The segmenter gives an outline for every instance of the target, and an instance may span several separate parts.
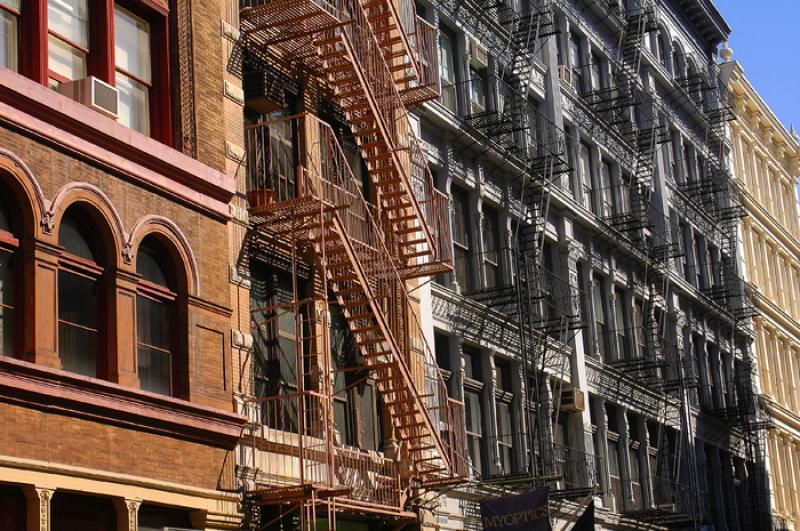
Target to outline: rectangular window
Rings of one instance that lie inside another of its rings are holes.
[[[138,371],[141,387],[145,390],[170,396],[172,392],[172,359],[169,330],[171,323],[169,305],[140,294],[137,298],[137,327]]]
[[[583,66],[580,55],[580,49],[578,35],[571,33],[569,41],[569,53],[572,71],[572,76],[573,88],[580,93],[583,91],[583,83],[582,70]]]
[[[468,449],[474,470],[479,474],[482,472],[482,420],[481,393],[475,390],[467,389],[464,394],[466,415],[466,426]]]
[[[646,331],[644,317],[645,319],[643,302],[639,299],[634,299],[633,312],[634,339],[635,341],[635,357],[643,357],[645,353],[646,341],[645,331]]]
[[[454,209],[453,232],[454,254],[454,260],[456,279],[460,287],[465,290],[470,289],[472,276],[471,271],[471,235],[468,196],[468,191],[453,186],[452,194]]]
[[[619,460],[618,439],[618,435],[609,432],[608,447],[609,472],[611,483],[611,490],[614,496],[617,510],[621,512],[624,500]]]
[[[119,92],[119,122],[146,135],[150,135],[150,89],[152,84],[150,38],[151,34],[149,23],[122,8],[117,6],[114,13],[114,27],[116,74],[116,85]]]
[[[602,203],[599,215],[602,217],[607,217],[613,215],[613,191],[611,181],[611,171],[609,163],[607,161],[603,160],[600,165],[600,175],[601,197]]]
[[[477,70],[470,68],[471,83],[471,113],[478,113],[486,111],[487,93],[487,80],[484,72],[478,72]]]
[[[483,230],[484,258],[484,267],[486,287],[495,287],[501,282],[500,273],[499,252],[500,246],[499,231],[498,212],[490,208],[484,207]]]
[[[87,74],[87,58],[89,51],[89,21],[88,0],[48,0],[48,58],[50,85],[55,86],[63,82],[85,78]]]
[[[20,0],[0,0],[0,67],[6,68],[16,71],[18,67],[18,41],[19,35],[18,31],[20,11]]]
[[[592,290],[592,294],[595,322],[597,337],[597,346],[601,359],[607,359],[607,350],[606,346],[608,339],[608,330],[607,330],[605,310],[603,299],[603,278],[596,278],[593,283]]]
[[[85,276],[63,270],[59,272],[58,285],[59,324],[58,345],[62,366],[66,370],[91,377],[96,377],[100,340],[97,319],[97,282]]]
[[[627,325],[626,321],[627,313],[627,303],[625,295],[623,291],[619,289],[615,289],[616,298],[615,303],[616,334],[615,335],[616,341],[617,355],[619,359],[629,359],[630,355],[627,338]]]
[[[579,168],[582,190],[582,204],[586,209],[593,210],[592,203],[592,183],[591,168],[590,149],[588,145],[582,142],[579,147]]]
[[[639,453],[640,444],[636,441],[632,441],[629,446],[630,478],[632,501],[632,509],[639,510],[642,508],[642,492],[640,472]]]
[[[11,356],[13,353],[14,323],[13,325],[15,304],[14,305],[13,259],[12,254],[0,248],[0,355]]]
[[[457,92],[456,83],[455,60],[454,39],[451,33],[444,28],[440,26],[439,37],[439,56],[441,87],[441,92],[440,101],[444,107],[454,113],[457,113]]]

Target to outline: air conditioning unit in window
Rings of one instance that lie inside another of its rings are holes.
[[[572,86],[572,73],[570,69],[565,65],[559,65],[558,70],[559,80],[563,83],[569,86]]]
[[[188,528],[168,527],[162,527],[161,531],[200,531],[200,530],[192,528]]]
[[[470,64],[473,68],[480,69],[488,67],[488,51],[473,38],[469,38],[469,46]]]
[[[577,388],[569,388],[565,389],[562,389],[561,396],[561,402],[560,407],[561,411],[574,412],[581,412],[585,410],[585,396],[582,390]]]
[[[91,76],[90,77],[68,82],[61,83],[58,87],[58,92],[94,110],[114,119],[118,119],[119,96],[116,88],[95,77]]]

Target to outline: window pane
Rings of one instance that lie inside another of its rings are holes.
[[[17,71],[17,60],[18,54],[17,45],[18,41],[17,28],[17,17],[4,11],[0,11],[0,66]]]
[[[68,79],[73,80],[81,79],[86,77],[86,56],[82,51],[70,46],[59,39],[51,35],[48,40],[49,69],[53,72]]]
[[[97,329],[96,322],[96,281],[64,271],[60,271],[58,280],[59,284],[58,302],[59,310],[59,320],[93,330]]]
[[[76,327],[70,324],[62,322],[59,325],[59,353],[63,369],[90,377],[97,377],[97,333],[92,331]]]
[[[148,23],[124,9],[115,6],[114,36],[115,40],[115,56],[116,66],[138,77],[147,82],[151,82],[150,39],[150,29]]]
[[[171,284],[168,280],[169,276],[161,264],[161,249],[148,244],[147,238],[144,243],[140,246],[136,256],[137,258],[136,270],[145,280],[158,285],[171,288]]]
[[[170,349],[170,305],[141,296],[137,298],[137,340],[141,344],[168,350]]]
[[[140,381],[140,385],[143,390],[171,396],[171,356],[169,352],[165,352],[144,346],[140,344],[138,347],[138,372]]]
[[[84,48],[89,48],[88,35],[88,0],[48,0],[48,28],[71,42]]]
[[[119,92],[118,122],[145,135],[150,135],[149,100],[149,89],[146,85],[127,76],[117,71],[116,78],[116,86]]]
[[[87,226],[88,220],[80,216],[74,216],[69,213],[62,218],[59,230],[59,245],[63,247],[68,253],[92,261],[96,261],[91,237],[87,232]]]

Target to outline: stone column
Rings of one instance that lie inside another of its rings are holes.
[[[577,241],[571,238],[564,238],[561,249],[562,255],[568,274],[568,300],[569,308],[564,308],[577,318],[581,318],[581,291],[583,287],[579,285],[578,268],[582,265],[578,262],[583,256],[583,249]],[[590,343],[585,336],[584,328],[575,332],[573,344],[573,352],[570,358],[570,385],[584,394],[584,404],[588,404],[589,398],[586,391],[588,387],[585,362],[587,347]],[[586,406],[579,414],[573,415],[574,420],[569,428],[573,431],[571,439],[574,443],[575,450],[590,455],[594,454],[591,436],[591,418],[589,410]]]
[[[643,509],[652,508],[655,506],[654,493],[654,486],[651,479],[655,476],[655,471],[651,470],[649,455],[649,448],[651,444],[645,418],[641,416],[636,416],[636,428],[638,433],[641,434],[639,454],[645,456],[644,460],[640,459],[640,471],[645,480],[641,482],[642,502]]]
[[[470,206],[475,222],[472,228],[471,243],[471,249],[473,258],[472,265],[474,273],[472,276],[474,283],[473,289],[479,289],[486,286],[485,272],[483,266],[485,257],[484,252],[485,252],[483,238],[484,214],[482,208],[482,200],[480,192],[480,187],[470,193]],[[479,182],[480,178],[475,180]],[[482,175],[482,168],[480,172]]]
[[[483,374],[487,375],[484,381],[484,390],[482,394],[482,399],[484,415],[483,438],[487,447],[487,456],[492,472],[499,474],[501,471],[500,460],[497,441],[497,436],[506,434],[499,434],[497,430],[497,425],[495,401],[497,370],[493,353],[489,352],[488,355],[481,356],[481,361]]]
[[[53,368],[61,368],[61,362],[58,353],[58,309],[56,305],[58,284],[58,249],[53,246],[37,241],[26,255],[27,261],[32,267],[25,267],[25,285],[28,286],[33,303],[25,306],[25,320],[29,327],[24,339],[24,349],[26,361]]]
[[[611,487],[608,450],[608,425],[605,404],[605,398],[599,396],[593,401],[595,410],[595,417],[597,424],[597,445],[598,457],[600,460],[600,477],[598,478],[603,494],[603,505],[606,507],[614,507],[615,501]]]
[[[136,277],[129,273],[118,271],[114,281],[114,298],[112,304],[114,319],[118,325],[115,345],[110,345],[108,360],[107,375],[110,380],[129,387],[138,387],[140,382],[138,376],[137,365],[136,328]]]
[[[631,469],[629,449],[630,447],[630,429],[627,411],[620,407],[617,411],[618,419],[618,424],[620,429],[618,446],[621,451],[620,460],[620,475],[622,482],[624,495],[625,499],[624,503],[619,505],[617,512],[621,512],[620,509],[632,504],[633,500],[633,494],[631,482]]]
[[[142,500],[137,499],[119,498],[114,498],[114,504],[116,509],[117,523],[117,531],[138,531],[138,513]]]
[[[50,507],[52,498],[56,489],[43,488],[31,486],[24,489],[27,503],[27,529],[30,531],[50,531],[51,525]]]

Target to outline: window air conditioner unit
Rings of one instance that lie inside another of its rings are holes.
[[[58,87],[58,92],[94,110],[114,119],[118,119],[118,107],[119,101],[118,92],[116,88],[95,77],[91,76],[90,77],[68,82],[61,83]]]
[[[559,65],[558,70],[559,80],[563,83],[569,86],[572,86],[572,71],[565,65]]]
[[[202,531],[197,529],[192,528],[188,528],[168,527],[162,527],[161,531]]]
[[[469,43],[470,65],[477,69],[480,69],[488,67],[488,51],[474,39],[470,38]]]
[[[585,396],[582,390],[577,388],[571,388],[567,389],[562,389],[561,396],[561,403],[560,408],[562,411],[575,412],[581,412],[585,410]]]

